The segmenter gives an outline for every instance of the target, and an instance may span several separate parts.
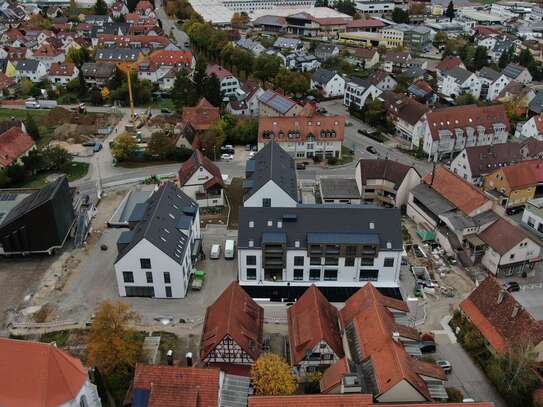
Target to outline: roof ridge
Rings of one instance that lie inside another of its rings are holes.
[[[309,287],[311,288],[309,289],[314,288],[313,293],[314,299],[317,306],[316,307],[317,317],[321,335],[323,338],[324,334],[324,331],[322,323],[321,313],[321,309],[319,300],[318,295],[320,292],[317,287],[313,284]],[[319,341],[322,339],[320,337]]]

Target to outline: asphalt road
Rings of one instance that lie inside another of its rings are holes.
[[[161,21],[163,30],[166,35],[172,34],[175,40],[177,46],[181,49],[189,49],[190,47],[190,43],[188,35],[184,32],[178,29],[175,23],[175,21],[170,19],[166,14],[163,8],[162,0],[157,0],[155,3],[155,12],[157,16]],[[185,46],[187,43],[189,46]]]

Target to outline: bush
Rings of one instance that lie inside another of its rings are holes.
[[[447,387],[446,390],[448,397],[448,402],[456,402],[458,403],[463,401],[464,397],[461,391],[453,387]]]
[[[322,377],[322,372],[313,372],[308,374],[306,377],[306,381],[303,386],[304,394],[319,394],[320,392],[320,380]]]
[[[338,163],[338,159],[335,157],[329,157],[327,160],[328,165],[332,165],[332,166],[337,164]]]

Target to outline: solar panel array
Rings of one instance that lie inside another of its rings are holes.
[[[8,193],[3,193],[5,194],[0,194],[0,201],[13,201],[16,199],[17,195],[18,194]]]

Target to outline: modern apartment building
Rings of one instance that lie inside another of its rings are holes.
[[[289,208],[268,208],[246,207],[240,208],[239,235],[238,243],[239,267],[238,276],[240,284],[255,298],[297,298],[311,284],[318,286],[331,301],[342,301],[368,282],[372,282],[376,287],[394,289],[398,287],[402,249],[400,210],[393,208],[381,208],[358,205],[329,205],[301,205]]]

